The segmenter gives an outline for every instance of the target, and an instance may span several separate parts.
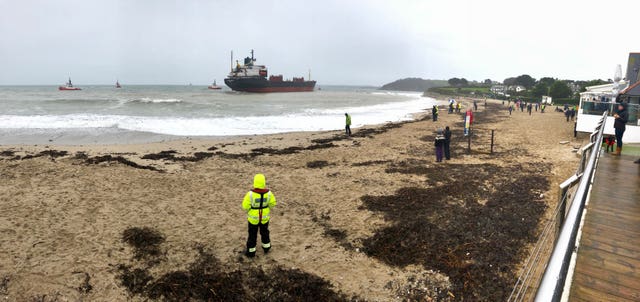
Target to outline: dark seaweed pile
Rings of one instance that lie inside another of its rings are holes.
[[[200,245],[195,248],[198,254],[196,260],[184,269],[179,269],[155,276],[150,271],[158,262],[151,261],[135,262],[138,264],[117,264],[117,278],[122,286],[132,295],[137,295],[147,299],[167,301],[353,301],[357,298],[347,296],[342,293],[335,291],[330,283],[317,276],[295,269],[289,269],[278,266],[267,269],[246,265],[242,270],[232,270],[226,267],[206,248]],[[151,228],[128,228],[123,232],[122,239],[134,248],[134,260],[140,256],[142,260],[155,259],[156,253],[151,251],[159,251],[164,238],[162,234]]]
[[[28,154],[22,157],[18,156],[16,156],[11,159],[16,160],[24,160],[42,157],[46,156],[52,159],[58,158],[59,157],[63,157],[68,155],[68,152],[63,150],[62,151],[54,150],[45,150],[35,154]],[[1,152],[0,156],[12,156],[16,153],[14,151],[6,150]]]
[[[311,161],[306,163],[306,166],[309,168],[323,168],[329,165],[330,164],[326,161],[322,160],[317,160],[319,161]]]
[[[157,257],[161,255],[161,244],[165,241],[165,237],[161,233],[154,229],[147,227],[132,227],[124,230],[122,234],[122,241],[134,248],[134,259],[148,259]]]
[[[103,155],[105,156],[99,156],[87,158],[84,163],[91,164],[97,164],[105,162],[116,162],[135,168],[139,169],[155,171],[160,172],[165,172],[159,169],[152,166],[147,166],[138,164],[125,158],[121,156]]]
[[[514,273],[515,267],[523,257],[524,247],[535,240],[535,234],[538,223],[546,207],[539,194],[550,186],[547,179],[549,168],[546,164],[527,164],[504,167],[488,164],[470,165],[456,164],[428,167],[404,163],[387,172],[429,175],[428,188],[409,187],[400,189],[392,196],[363,196],[363,203],[369,210],[382,212],[393,225],[381,229],[364,241],[364,252],[391,265],[402,266],[418,263],[428,269],[435,269],[449,276],[453,285],[453,293],[457,301],[504,301],[516,277]]]
[[[377,165],[386,164],[391,162],[391,160],[370,160],[372,161],[367,161],[355,163],[354,163],[351,165],[355,167],[368,166]]]
[[[173,150],[165,150],[167,151],[162,151],[158,153],[153,153],[142,156],[142,159],[157,160],[183,161],[191,162],[195,162],[212,157],[215,154],[208,152],[196,152],[191,156],[176,156],[177,151]]]

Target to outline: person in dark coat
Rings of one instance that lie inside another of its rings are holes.
[[[447,126],[445,127],[444,136],[445,140],[444,145],[444,155],[446,160],[450,160],[451,156],[450,155],[450,145],[452,133],[450,130],[449,126]]]
[[[437,129],[435,140],[434,143],[435,148],[436,160],[438,162],[442,162],[443,160],[443,150],[445,142],[445,138],[443,134],[443,130],[440,128]]]
[[[614,119],[615,117],[614,124],[615,134],[617,143],[617,147],[615,152],[611,154],[620,156],[622,149],[622,141],[623,135],[626,129],[626,124],[628,121],[628,116],[627,107],[625,103],[622,102],[617,105],[618,110],[616,114],[614,114]]]

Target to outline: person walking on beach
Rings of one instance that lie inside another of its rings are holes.
[[[509,105],[508,108],[509,114],[511,117],[513,109],[513,105]]]
[[[345,124],[346,124],[345,128],[346,134],[347,136],[351,136],[352,133],[350,127],[352,122],[351,121],[351,116],[347,113],[345,113],[345,119],[346,117]]]
[[[542,104],[541,107],[541,113],[544,113],[545,107],[546,109],[546,104]]]
[[[272,208],[276,206],[276,197],[270,190],[266,188],[266,177],[262,174],[256,174],[254,177],[253,189],[245,194],[242,204],[242,208],[246,211],[248,220],[248,231],[247,248],[245,255],[250,258],[254,257],[256,253],[257,238],[258,230],[260,233],[263,250],[265,254],[269,252],[271,245],[269,234],[269,230],[270,212]]]
[[[432,109],[432,118],[434,122],[437,121],[439,112],[438,106],[436,105],[434,105]]]
[[[459,101],[456,105],[456,112],[459,113],[461,112],[461,104]]]
[[[443,130],[440,128],[438,128],[436,134],[435,140],[434,142],[436,158],[436,162],[442,162],[443,160],[443,150],[445,143],[445,138],[443,134]]]
[[[475,100],[473,101],[474,111],[477,111],[478,109],[477,100]]]
[[[536,113],[538,110],[539,104],[540,103],[536,102],[535,107],[535,108]]]
[[[444,136],[445,140],[444,145],[444,155],[446,160],[450,160],[450,144],[452,133],[450,130],[449,126],[447,126],[445,127]]]
[[[614,121],[614,126],[617,145],[616,151],[611,154],[617,156],[621,155],[622,147],[623,146],[622,141],[623,135],[625,131],[626,127],[626,123],[628,122],[628,113],[626,109],[626,103],[618,103],[618,112],[614,116],[615,120]]]
[[[533,104],[529,103],[527,105],[527,111],[529,114],[530,116],[532,113],[532,105]]]

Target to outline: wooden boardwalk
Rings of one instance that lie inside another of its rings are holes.
[[[586,213],[571,290],[569,301],[640,301],[640,165],[632,163],[636,159],[628,156],[615,157],[604,153],[599,160],[589,203],[586,208]]]

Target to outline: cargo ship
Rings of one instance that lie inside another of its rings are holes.
[[[284,80],[282,75],[273,75],[269,76],[266,66],[255,64],[256,60],[253,50],[251,50],[251,57],[245,57],[243,66],[236,60],[236,67],[232,69],[225,81],[226,85],[235,91],[264,93],[269,92],[302,92],[313,91],[317,81],[306,80],[302,77],[295,77],[291,80]],[[232,65],[233,63],[233,54],[232,56]]]

